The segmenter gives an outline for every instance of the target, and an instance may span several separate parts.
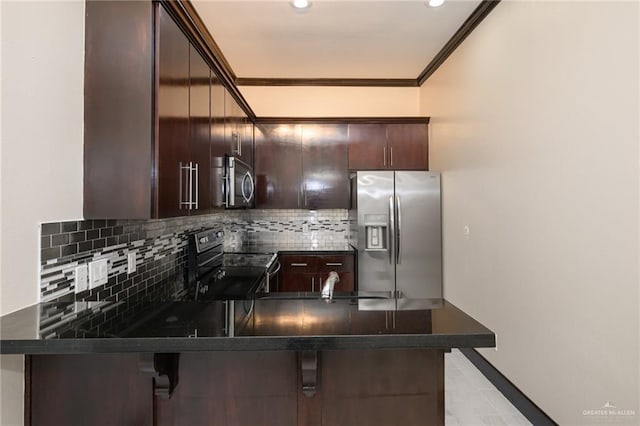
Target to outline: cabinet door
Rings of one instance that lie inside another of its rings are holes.
[[[319,291],[319,284],[317,274],[317,257],[306,255],[282,255],[280,258],[282,269],[279,291],[292,292],[304,292]]]
[[[140,354],[114,354],[32,355],[27,357],[27,362],[30,367],[30,380],[25,382],[29,397],[29,403],[26,408],[31,419],[25,424],[40,425],[155,425],[153,417],[154,397],[150,377],[139,370]]]
[[[388,157],[386,135],[386,126],[383,124],[348,124],[348,138],[349,142],[348,149],[348,168],[352,170],[366,170],[385,169],[388,165]]]
[[[196,49],[190,46],[190,71],[189,94],[190,109],[189,114],[189,123],[190,137],[189,141],[190,155],[190,162],[197,166],[197,170],[192,173],[197,182],[193,190],[197,195],[195,209],[189,210],[191,214],[205,213],[211,210],[212,206],[211,172],[210,153],[210,134],[211,130],[210,115],[210,70],[208,65]]]
[[[391,124],[387,126],[387,144],[389,152],[388,163],[392,169],[399,170],[428,170],[428,141],[427,124],[416,123],[418,124]]]
[[[244,162],[253,167],[254,161],[254,128],[253,124],[249,121],[248,117],[244,116],[243,121],[241,135],[241,153],[240,157]]]
[[[303,125],[302,130],[302,166],[303,172],[302,195],[302,207],[313,209],[349,208],[348,144],[348,137],[347,126],[343,124],[326,124],[324,125]]]
[[[154,22],[151,18],[160,6],[156,3],[129,1],[125,2],[92,1],[84,3],[85,10],[84,107],[84,218],[147,219],[152,215],[157,215],[155,199],[152,193],[155,189],[155,169],[153,150],[157,133],[151,116],[154,106],[152,101],[157,87],[157,74],[150,72],[155,60]]]
[[[217,76],[212,75],[211,86],[211,95],[210,104],[212,121],[211,122],[211,137],[212,141],[211,148],[211,157],[222,157],[228,153],[228,149],[225,138],[225,94],[226,90]]]
[[[186,210],[181,209],[181,197],[185,195],[188,188],[180,166],[189,162],[189,151],[188,147],[189,129],[189,42],[177,25],[161,6],[159,10],[158,69],[159,77],[158,108],[159,124],[158,135],[157,190],[158,216],[163,217],[177,216],[187,214]]]
[[[319,291],[317,280],[318,279],[314,273],[308,273],[292,270],[288,271],[284,270],[282,274],[282,280],[279,287],[279,291],[284,292],[306,292]]]
[[[241,127],[240,122],[242,121],[241,116],[241,112],[239,107],[227,89],[225,89],[225,132],[226,154],[234,156],[239,156],[240,150],[241,137],[240,133]]]
[[[256,126],[255,135],[255,165],[256,187],[256,208],[301,208],[302,169],[301,148],[301,126],[294,125],[260,124]]]

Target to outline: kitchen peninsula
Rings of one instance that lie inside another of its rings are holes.
[[[444,424],[444,352],[455,347],[494,347],[496,335],[446,300],[393,299],[373,292],[336,293],[334,303],[327,303],[316,293],[258,294],[254,300],[139,303],[135,306],[114,302],[93,302],[92,306],[64,303],[38,304],[0,318],[1,354],[26,353],[28,409],[32,424],[82,423],[105,424],[228,424],[318,425],[397,424]]]

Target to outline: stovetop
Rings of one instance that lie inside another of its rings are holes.
[[[223,267],[242,267],[244,266],[269,268],[275,261],[277,257],[277,253],[234,253],[223,253]]]

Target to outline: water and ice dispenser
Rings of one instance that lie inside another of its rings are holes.
[[[388,226],[387,217],[384,215],[365,215],[365,221],[364,225],[365,229],[365,236],[366,240],[365,245],[365,250],[370,251],[386,251],[388,247]]]

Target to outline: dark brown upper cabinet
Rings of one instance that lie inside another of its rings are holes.
[[[366,123],[349,124],[349,143],[348,166],[350,170],[428,170],[428,135],[426,123],[400,123],[394,124]]]
[[[189,115],[189,121],[190,135],[189,144],[191,168],[195,167],[192,183],[196,187],[192,189],[196,197],[192,202],[192,208],[189,214],[203,214],[214,208],[212,194],[211,157],[211,111],[210,107],[211,89],[211,72],[209,66],[201,55],[194,47],[190,45],[190,57],[189,66],[190,70],[189,93],[190,106]]]
[[[216,208],[213,198],[211,169],[213,157],[233,154],[230,144],[225,139],[226,118],[225,107],[226,89],[196,46],[160,2],[127,2],[89,1],[86,6],[85,41],[84,218],[121,218],[136,219],[181,216],[204,213]],[[252,161],[253,131],[249,131],[245,115],[241,130],[245,140],[241,148],[243,157]]]
[[[225,91],[225,142],[228,150],[228,154],[238,158],[249,165],[253,165],[253,124],[249,122],[247,115],[233,98],[228,91]]]
[[[350,170],[369,169],[383,169],[387,168],[387,152],[386,125],[382,124],[349,124],[348,129],[349,146],[348,147],[348,166]]]
[[[153,17],[156,6],[150,2],[109,2],[87,1],[85,8],[85,83],[84,122],[84,218],[148,218],[157,214],[156,206],[158,182],[156,174],[159,166],[155,153],[158,121],[154,114],[153,96],[158,84],[154,76],[154,34]],[[182,123],[183,129],[177,124],[171,128],[177,133],[176,137],[188,138],[186,123]],[[184,80],[175,82],[181,100],[186,89]],[[179,108],[181,117],[185,117],[187,105],[183,99]]]
[[[255,166],[256,188],[256,208],[302,208],[301,200],[302,164],[301,152],[302,126],[298,125],[276,124],[261,124],[255,126]]]
[[[256,208],[290,208],[315,209],[348,208],[349,198],[349,184],[347,162],[347,126],[343,124],[261,124],[256,126],[255,139]]]
[[[191,137],[189,124],[190,106],[190,71],[189,67],[190,53],[190,46],[187,38],[161,7],[158,11],[158,33],[157,38],[158,54],[157,71],[159,87],[157,93],[157,113],[158,121],[156,166],[157,178],[157,216],[162,217],[180,216],[188,206],[184,204],[192,187],[189,182],[193,177],[193,172],[188,177],[186,168],[190,165],[189,141]]]
[[[428,170],[428,129],[427,124],[387,124],[387,144],[389,152],[389,168],[397,170]]]
[[[226,90],[219,79],[213,74],[211,82],[211,96],[210,100],[211,116],[211,139],[212,143],[211,148],[211,153],[212,157],[221,157],[229,153],[229,148],[226,143],[225,134],[225,94]]]
[[[158,11],[158,63],[156,72],[159,77],[159,87],[157,101],[157,114],[159,123],[158,138],[158,184],[157,188],[158,196],[157,217],[180,216],[205,213],[213,210],[211,180],[211,72],[209,66],[200,53],[190,44],[188,39],[168,14],[160,7]]]
[[[349,208],[349,189],[348,158],[347,151],[348,141],[347,124],[307,124],[302,126],[302,168],[303,172],[302,191],[302,208],[314,209]]]

